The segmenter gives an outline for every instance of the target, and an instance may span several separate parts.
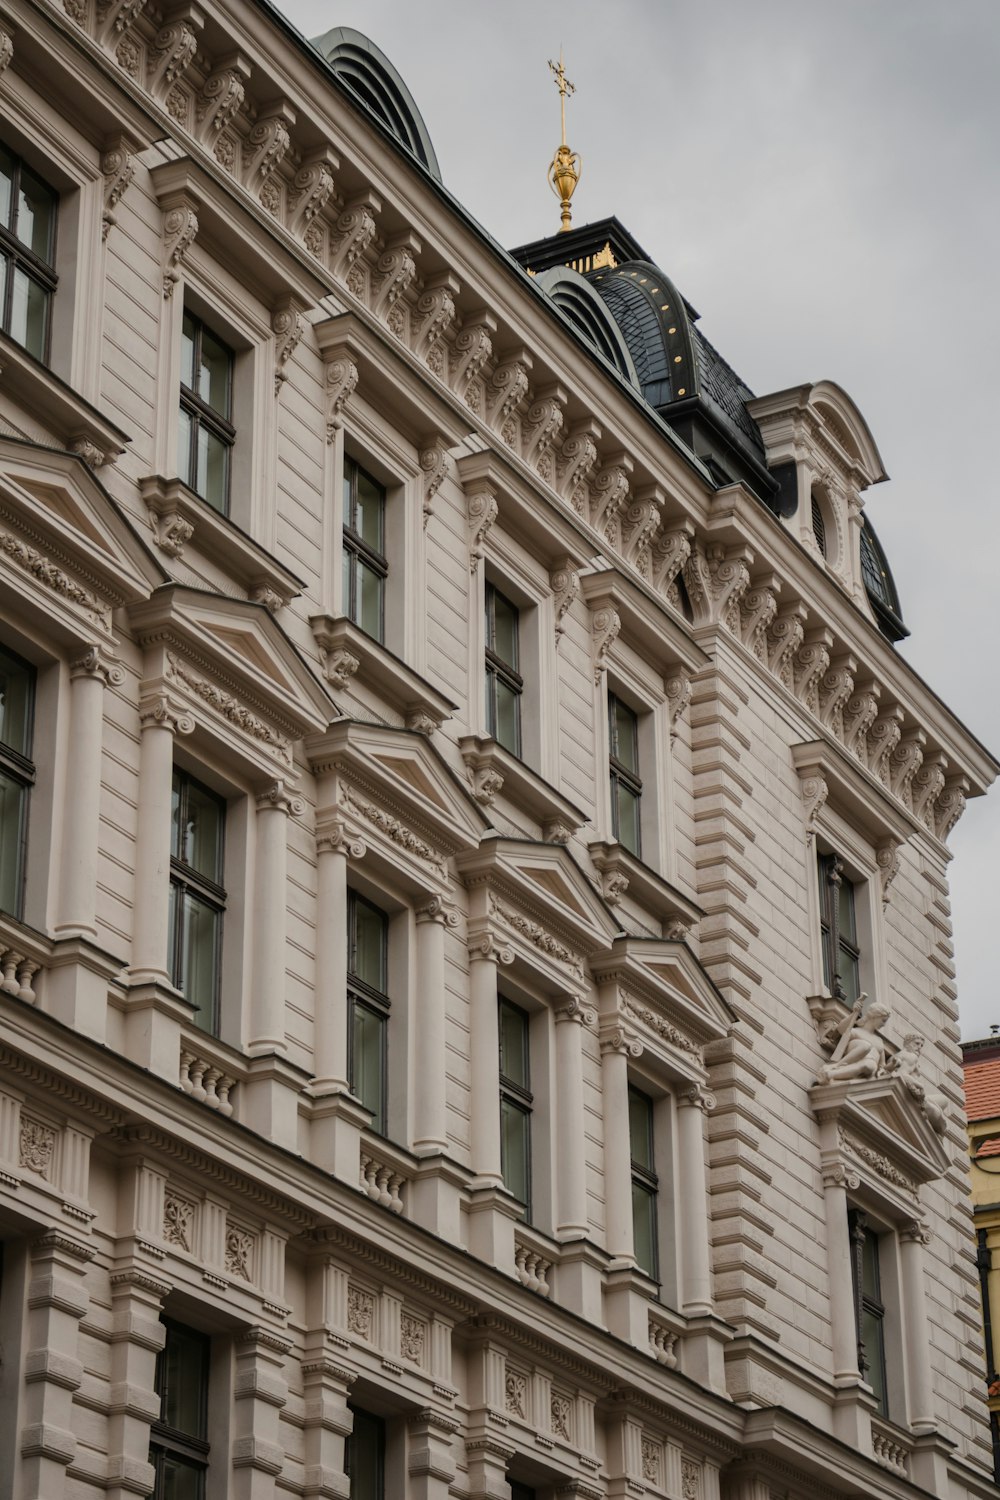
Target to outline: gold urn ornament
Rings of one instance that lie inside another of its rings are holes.
[[[560,232],[567,232],[571,227],[571,200],[581,174],[581,157],[570,149],[566,140],[565,105],[567,95],[575,92],[575,87],[566,77],[561,49],[558,65],[550,60],[548,65],[557,83],[561,101],[562,140],[553,157],[548,169],[547,177],[553,192],[560,198],[561,212]]]

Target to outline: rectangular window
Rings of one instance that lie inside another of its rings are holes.
[[[235,430],[231,422],[232,383],[234,354],[193,314],[185,309],[182,329],[178,461],[180,479],[219,512],[227,515],[229,507],[231,452],[235,439]]]
[[[31,759],[35,673],[33,668],[8,651],[0,649],[0,910],[18,919],[22,916],[29,793],[34,780],[34,767]]]
[[[345,1445],[345,1467],[349,1480],[349,1500],[384,1500],[385,1480],[385,1423],[381,1418],[352,1406],[353,1429]]]
[[[0,145],[0,322],[3,332],[41,362],[47,358],[51,307],[57,282],[54,261],[58,195],[36,176],[19,157]]]
[[[153,1500],[203,1500],[209,1451],[207,1436],[207,1408],[210,1340],[192,1329],[165,1319],[166,1341],[156,1360],[155,1390],[160,1402],[159,1418],[151,1424],[149,1459],[155,1470]]]
[[[853,1005],[860,995],[860,954],[857,937],[855,885],[845,877],[843,863],[835,853],[819,857],[821,933],[824,981],[831,994]]]
[[[523,680],[519,672],[518,641],[519,612],[515,605],[487,581],[485,593],[486,650],[485,655],[487,728],[491,737],[517,757],[521,756],[521,732],[520,709]]]
[[[226,808],[223,800],[182,771],[175,770],[173,778],[170,901],[172,981],[195,1009],[194,1024],[215,1035],[218,1031],[218,1000],[221,965],[222,926],[226,895],[222,883]]]
[[[638,716],[612,692],[608,696],[610,767],[610,782],[613,835],[625,849],[638,857],[641,852],[640,818],[642,783],[639,774],[638,735]]]
[[[630,1085],[628,1090],[632,1191],[633,1244],[636,1262],[641,1270],[654,1279],[658,1278],[657,1209],[657,1179],[654,1162],[654,1106],[651,1097]]]
[[[385,553],[385,488],[349,457],[344,462],[343,606],[346,615],[367,634],[379,642],[384,641],[384,596],[388,565]]]
[[[504,1185],[516,1200],[524,1206],[526,1218],[531,1219],[531,1123],[532,1095],[530,1089],[529,1018],[526,1012],[502,997],[498,1004],[501,1144],[501,1171]]]
[[[387,994],[388,917],[384,912],[354,892],[348,892],[348,1028],[349,1073],[351,1092],[373,1113],[372,1128],[383,1136],[387,1130],[387,1062],[390,1001]]]
[[[885,1346],[885,1308],[882,1301],[879,1256],[879,1237],[869,1226],[865,1215],[857,1210],[849,1210],[849,1225],[858,1348],[858,1370],[873,1389],[881,1415],[888,1415],[886,1387]]]

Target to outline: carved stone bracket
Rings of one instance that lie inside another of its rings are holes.
[[[336,227],[337,238],[333,258],[332,270],[340,279],[344,279],[355,262],[362,258],[375,237],[377,230],[376,215],[381,211],[381,201],[372,193],[367,193],[347,203],[337,220]]]
[[[794,691],[807,708],[815,713],[819,713],[820,684],[830,667],[833,638],[829,631],[824,628],[819,631],[810,632],[796,653],[794,663]]]
[[[680,667],[664,679],[664,686],[667,697],[671,742],[673,743],[676,739],[680,719],[690,702],[692,694],[692,683],[690,675],[687,671]]]
[[[440,434],[434,433],[425,436],[421,441],[419,452],[419,464],[424,477],[424,489],[422,505],[423,515],[423,524],[425,529],[433,511],[434,499],[448,471],[448,454],[447,439]]]
[[[416,303],[415,313],[418,320],[414,348],[418,356],[429,362],[437,346],[443,346],[439,373],[446,372],[446,341],[456,317],[456,299],[461,289],[460,283],[451,271],[446,271],[436,276],[426,284]]]
[[[333,442],[343,422],[343,412],[358,383],[359,375],[358,366],[345,352],[338,357],[332,358],[326,367],[326,420],[327,442]]]
[[[468,772],[473,797],[481,806],[490,807],[504,786],[504,777],[500,772],[490,767],[469,767]]]
[[[819,816],[829,796],[829,786],[825,777],[817,772],[804,775],[800,774],[800,790],[804,806],[807,837],[807,842],[813,842],[817,829]]]
[[[7,70],[13,58],[14,50],[13,40],[7,29],[0,29],[0,75]]]
[[[594,480],[591,523],[615,545],[619,535],[618,518],[628,499],[631,474],[634,466],[631,458],[623,453],[603,465]]]
[[[296,116],[291,106],[284,102],[272,108],[272,112],[255,123],[246,140],[243,157],[245,186],[250,190],[258,192],[271,174],[279,168],[291,144],[290,127],[295,124]]]
[[[374,309],[379,316],[386,317],[392,307],[405,295],[416,279],[417,272],[415,255],[420,253],[421,246],[418,238],[409,231],[388,245],[378,260],[376,269],[381,279],[379,283],[374,303]]]
[[[571,558],[566,558],[555,565],[550,575],[549,582],[553,593],[555,609],[555,642],[557,650],[565,628],[565,617],[578,596],[580,591],[579,575]]]
[[[889,837],[876,847],[876,862],[879,876],[882,904],[887,905],[890,887],[900,868],[899,850],[902,846],[901,841]]]
[[[480,561],[484,555],[487,535],[497,517],[499,508],[495,489],[486,480],[476,482],[467,489],[468,503],[468,520],[470,531],[470,572],[475,575]]]
[[[210,139],[218,135],[235,117],[244,103],[246,86],[251,72],[249,62],[241,54],[235,53],[220,59],[215,69],[206,79],[196,102],[195,116],[204,138]]]
[[[554,462],[550,457],[553,448],[559,438],[564,420],[563,412],[568,398],[566,391],[558,384],[535,391],[535,397],[526,414],[527,433],[523,454],[524,460],[541,473],[545,469],[545,477],[550,477],[554,469]]]
[[[819,711],[822,722],[841,738],[844,732],[844,708],[854,691],[855,673],[857,669],[857,662],[851,655],[838,657],[825,673],[819,686]]]
[[[500,430],[528,393],[530,371],[532,367],[532,359],[525,349],[517,352],[498,363],[492,374],[490,381],[489,420],[494,429]]]
[[[668,531],[660,531],[652,550],[651,567],[651,582],[660,593],[666,594],[687,562],[691,554],[693,526],[688,520],[680,526]]]
[[[287,378],[287,366],[307,327],[304,311],[294,298],[286,298],[273,310],[271,324],[275,339],[275,360],[274,389],[277,396]]]
[[[187,18],[171,22],[161,27],[150,50],[147,74],[147,82],[150,92],[162,101],[176,81],[181,77],[197,51],[199,34],[203,24],[200,17],[192,11]]]
[[[781,585],[771,574],[766,580],[754,582],[740,600],[740,633],[744,644],[761,660],[766,660],[766,647],[767,635],[778,609],[777,590]]]
[[[327,147],[304,161],[296,173],[292,182],[290,200],[291,217],[290,226],[293,233],[304,234],[310,224],[322,213],[335,190],[334,170],[339,164],[337,159]]]
[[[768,632],[767,648],[768,664],[771,670],[790,690],[794,689],[795,663],[804,638],[804,624],[807,614],[806,608],[799,600],[779,611],[772,623]]]
[[[497,330],[497,323],[494,317],[483,309],[476,313],[470,314],[455,339],[452,357],[452,384],[457,395],[466,397],[470,384],[475,380],[492,354],[492,336]]]
[[[592,631],[594,650],[594,676],[595,684],[599,684],[607,665],[607,659],[611,649],[621,630],[621,619],[617,611],[609,606],[594,611],[592,622]]]
[[[101,155],[101,170],[105,180],[104,207],[102,217],[102,238],[106,240],[117,219],[115,209],[132,180],[134,173],[132,158],[132,144],[123,136],[115,136]]]
[[[557,464],[557,482],[559,493],[571,504],[578,514],[583,514],[585,509],[584,500],[586,486],[598,460],[598,442],[602,435],[602,429],[594,420],[588,419],[573,425],[561,446]]]

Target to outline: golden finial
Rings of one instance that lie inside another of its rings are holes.
[[[561,201],[561,219],[560,232],[570,231],[571,225],[571,213],[570,202],[581,174],[581,157],[569,149],[566,138],[566,96],[575,92],[575,86],[567,78],[564,66],[561,47],[558,65],[549,60],[548,65],[557,83],[561,100],[561,115],[562,139],[549,166],[547,177],[551,187]]]

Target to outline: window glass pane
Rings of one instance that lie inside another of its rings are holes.
[[[191,390],[195,389],[194,363],[195,351],[196,323],[192,316],[185,312],[182,327],[181,356],[181,382]]]
[[[500,1036],[500,1072],[506,1080],[527,1090],[530,1086],[528,1039],[528,1018],[526,1014],[508,1002],[502,1001],[499,1008]]]
[[[354,529],[375,552],[381,554],[384,550],[383,541],[384,489],[361,470],[356,469],[356,503],[353,524]]]
[[[616,697],[612,698],[612,717],[613,737],[612,752],[625,768],[633,774],[638,775],[637,719],[635,714]]]
[[[17,235],[21,242],[27,245],[42,261],[51,262],[54,235],[56,196],[22,165],[20,179],[17,224]]]
[[[351,460],[345,458],[343,478],[343,522],[345,526],[354,527],[353,512],[353,495],[356,471],[356,467]]]
[[[201,900],[189,891],[178,892],[181,902],[180,919],[182,923],[180,973],[173,980],[188,1002],[195,1008],[194,1023],[204,1030],[214,1033],[216,1029],[216,998],[222,913]]]
[[[359,559],[357,565],[357,596],[355,621],[363,631],[376,640],[382,641],[383,631],[383,578]]]
[[[353,1409],[353,1429],[346,1446],[346,1466],[350,1482],[349,1494],[351,1500],[382,1500],[384,1487],[383,1476],[384,1454],[384,1426],[381,1420],[365,1412]]]
[[[198,379],[197,392],[201,399],[228,420],[230,412],[230,383],[232,364],[232,357],[229,350],[223,345],[203,326],[201,341],[201,355]]]
[[[162,1494],[163,1500],[202,1500],[204,1489],[205,1469],[174,1454],[163,1452],[161,1456],[162,1489],[157,1494]]]
[[[4,651],[0,649],[0,742],[22,755],[29,756],[31,747],[31,708],[33,692],[34,672],[25,664],[19,662]]]
[[[222,883],[222,854],[225,807],[219,799],[187,777],[176,780],[183,783],[185,794],[184,827],[178,831],[178,857],[193,870],[216,883]]]
[[[653,1109],[651,1099],[637,1089],[629,1088],[628,1094],[629,1106],[630,1148],[633,1162],[651,1172],[654,1170],[652,1124],[653,1126]]]
[[[13,177],[14,167],[12,159],[8,152],[0,146],[0,223],[7,228],[12,228],[13,192]]]
[[[25,819],[27,807],[27,788],[4,773],[0,773],[0,910],[15,917],[20,917],[22,882],[21,878]]]
[[[878,1401],[880,1411],[885,1414],[887,1410],[885,1383],[883,1335],[883,1320],[872,1312],[866,1309],[862,1312],[862,1327],[861,1331],[867,1365],[866,1377],[874,1392]]]
[[[387,921],[385,913],[356,896],[352,904],[354,931],[352,937],[352,973],[383,995],[386,991],[386,953]]]
[[[224,514],[228,511],[230,445],[203,424],[199,427],[198,442],[198,492],[215,508]]]
[[[632,1203],[634,1254],[638,1266],[651,1277],[657,1276],[656,1231],[656,1192],[645,1184],[632,1180]]]
[[[636,855],[640,854],[640,800],[638,795],[617,778],[613,778],[612,788],[615,800],[616,820],[615,833],[620,843],[630,852]]]
[[[157,1361],[156,1378],[157,1391],[161,1398],[161,1421],[167,1426],[196,1438],[205,1438],[206,1396],[208,1372],[208,1340],[191,1330],[171,1324],[167,1329],[165,1345]]]
[[[504,1185],[517,1201],[527,1206],[529,1202],[530,1122],[530,1113],[507,1097],[502,1097],[500,1103],[501,1127],[501,1168]]]
[[[383,1134],[386,1128],[384,1088],[387,1030],[386,1017],[355,997],[352,1007],[352,1063],[351,1090],[372,1113],[374,1129]]]
[[[854,886],[846,877],[842,876],[839,891],[839,928],[841,938],[847,939],[851,944],[856,944],[855,911]]]
[[[11,338],[20,344],[37,359],[44,358],[45,351],[49,293],[19,267],[15,266],[13,270],[13,284],[11,300],[9,333]]]
[[[520,694],[511,686],[501,679],[494,676],[493,683],[493,691],[495,722],[493,729],[494,736],[498,743],[515,755],[520,755]]]
[[[862,1295],[880,1301],[879,1267],[878,1260],[878,1244],[877,1237],[867,1230],[864,1235],[862,1250]]]
[[[859,963],[856,957],[841,946],[839,960],[839,971],[845,999],[852,1005],[856,1002],[860,995],[860,982]]]
[[[192,472],[192,435],[194,424],[190,415],[182,406],[179,411],[178,442],[178,474],[182,481],[194,488],[197,481],[196,476]]]
[[[493,613],[493,636],[489,644],[497,656],[505,663],[516,670],[518,665],[518,609],[494,589],[492,593]]]
[[[345,547],[342,554],[342,577],[343,599],[342,606],[344,614],[357,624],[356,616],[357,612],[354,591],[352,586],[354,575],[356,558],[354,553]]]

